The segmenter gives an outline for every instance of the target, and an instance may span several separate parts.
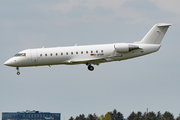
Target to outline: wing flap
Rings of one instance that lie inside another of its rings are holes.
[[[93,58],[89,59],[78,59],[70,60],[69,63],[72,64],[84,64],[88,63],[96,65],[99,65],[99,63],[102,63],[106,61],[106,59],[104,58]]]

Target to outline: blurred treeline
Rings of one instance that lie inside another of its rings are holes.
[[[117,112],[117,110],[116,109],[112,110],[114,111],[108,112],[104,115],[99,116],[99,117],[94,113],[95,114],[90,114],[86,117],[84,114],[80,114],[80,115],[74,118],[71,116],[69,120],[180,120],[180,113],[179,115],[176,119],[173,114],[167,111],[162,114],[160,112],[154,113],[156,112],[150,112],[146,113],[148,112],[143,113],[141,112],[136,112],[138,113],[133,112],[126,118],[124,118],[123,114],[121,112]]]

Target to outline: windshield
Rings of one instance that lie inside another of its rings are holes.
[[[17,57],[22,56],[26,56],[26,53],[17,53],[17,54],[13,56]]]

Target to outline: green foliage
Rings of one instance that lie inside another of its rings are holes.
[[[128,120],[137,120],[137,115],[133,112],[135,111],[133,111],[128,118]]]
[[[160,120],[161,118],[161,113],[159,112],[158,111],[157,115],[153,112],[146,113],[146,111],[143,115],[140,111],[136,113],[134,112],[132,112],[128,118],[128,120]]]
[[[153,112],[149,112],[148,114],[147,112],[146,119],[147,120],[156,120],[156,114]]]
[[[163,114],[160,113],[160,111],[156,113],[152,112],[150,112],[142,114],[140,111],[136,113],[133,111],[128,117],[127,119],[130,120],[180,120],[180,113],[179,116],[175,119],[173,114],[167,111]],[[112,112],[108,112],[104,115],[102,115],[99,117],[95,114],[91,115],[93,114],[89,114],[86,118],[84,114],[81,115],[81,114],[75,118],[75,119],[71,116],[69,120],[125,120],[122,113],[116,111],[118,110],[114,109]]]
[[[102,115],[97,119],[100,120],[105,120],[105,116],[103,115]]]
[[[110,114],[108,113],[106,113],[105,118],[105,120],[112,120]]]
[[[86,119],[87,120],[98,120],[98,116],[95,114],[93,115],[91,114],[90,113]]]
[[[167,111],[162,115],[165,120],[175,120],[173,114]]]
[[[74,119],[76,120],[86,120],[85,115],[83,113],[81,116],[81,114]]]
[[[156,117],[158,119],[156,120],[161,120],[161,116],[162,116],[159,110]]]
[[[75,119],[71,116],[69,120],[73,120]]]
[[[124,120],[123,114],[119,112],[118,113],[116,109],[114,109],[113,112],[109,112],[110,115],[112,120]]]

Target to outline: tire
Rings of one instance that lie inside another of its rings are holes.
[[[94,67],[92,66],[88,66],[88,70],[93,71],[94,69]]]

